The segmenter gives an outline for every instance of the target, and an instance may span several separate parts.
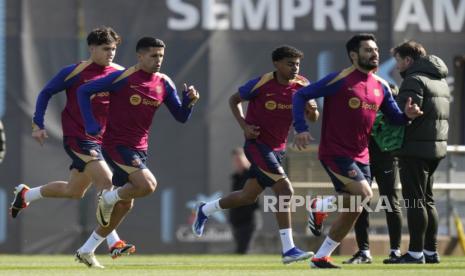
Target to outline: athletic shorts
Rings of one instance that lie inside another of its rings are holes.
[[[370,168],[369,164],[364,164],[356,161],[350,158],[344,157],[334,157],[320,160],[321,163],[326,171],[330,177],[333,184],[337,192],[345,192],[345,188],[346,184],[357,181],[359,182],[365,180],[371,185],[372,180],[371,175]]]
[[[103,155],[107,163],[109,164],[113,171],[113,175],[112,182],[114,186],[122,186],[129,181],[129,175],[133,173],[142,169],[146,169],[147,152],[134,150],[124,146],[120,146],[108,147],[103,148]]]
[[[274,151],[268,146],[255,140],[246,140],[244,147],[244,152],[251,165],[248,175],[248,178],[255,178],[263,189],[267,187],[271,187],[278,181],[284,178],[288,178],[281,164],[284,157],[285,151]]]
[[[104,160],[102,153],[101,145],[94,141],[86,140],[82,140],[78,138],[74,137],[65,136],[63,139],[63,143],[65,151],[69,155],[72,160],[72,163],[69,168],[71,170],[76,168],[79,172],[83,172],[87,163],[97,160]]]

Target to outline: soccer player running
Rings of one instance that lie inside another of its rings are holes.
[[[107,90],[110,95],[110,102],[107,129],[103,135],[103,154],[113,170],[113,185],[119,188],[112,190],[104,190],[100,198],[97,213],[97,218],[100,224],[105,227],[112,222],[111,216],[115,203],[120,201],[129,203],[132,199],[149,195],[155,191],[157,184],[155,177],[146,166],[147,152],[150,127],[155,113],[163,102],[177,121],[184,123],[189,119],[194,104],[199,99],[199,95],[194,86],[184,86],[182,102],[179,98],[174,84],[168,76],[159,72],[164,58],[165,45],[162,40],[151,37],[143,37],[137,42],[136,49],[138,63],[124,71],[112,73],[106,77],[88,83],[80,87],[78,91],[78,98],[87,133],[98,136],[104,126],[93,116],[98,115],[91,108],[91,97]]]
[[[63,143],[66,152],[72,160],[70,177],[68,181],[53,181],[41,186],[30,188],[23,183],[15,187],[15,196],[10,209],[12,217],[16,218],[20,211],[28,206],[31,202],[46,198],[64,198],[81,199],[92,182],[98,190],[111,189],[111,171],[103,159],[101,151],[102,137],[93,137],[86,134],[78,105],[76,92],[79,86],[88,81],[102,77],[124,68],[112,62],[115,56],[117,45],[121,43],[121,38],[112,28],[106,27],[95,29],[86,36],[90,54],[89,60],[67,66],[60,70],[56,76],[50,80],[40,93],[37,99],[35,114],[33,118],[32,137],[43,145],[47,136],[44,123],[44,116],[50,98],[61,91],[66,90],[67,102],[62,114]],[[135,252],[135,247],[122,241],[115,231],[110,231],[99,226],[91,235],[86,243],[76,252],[76,259],[90,267],[103,268],[94,256],[94,251],[106,237],[112,258],[116,258],[123,253],[131,253]],[[101,125],[105,127],[108,111],[108,93],[101,93],[92,100],[92,107]],[[119,204],[114,215],[115,227],[131,208],[131,204]]]
[[[368,142],[377,111],[380,109],[393,124],[403,125],[423,114],[416,104],[412,104],[412,99],[408,99],[405,108],[405,113],[401,112],[391,94],[387,82],[374,74],[379,64],[379,54],[375,37],[371,34],[359,34],[352,37],[346,44],[346,49],[352,64],[349,68],[330,74],[319,81],[299,90],[294,96],[293,103],[294,127],[298,134],[294,137],[297,148],[305,148],[311,139],[304,117],[304,107],[308,100],[324,96],[324,105],[321,141],[319,147],[319,159],[330,177],[336,191],[344,196],[343,203],[345,208],[351,207],[350,200],[357,196],[364,200],[369,200],[372,196],[372,191],[370,186],[371,178],[369,163]],[[339,213],[332,226],[327,237],[311,261],[312,268],[340,268],[331,262],[330,256],[353,226],[362,209],[360,205],[354,210]]]
[[[198,237],[202,236],[205,224],[209,216],[218,211],[253,204],[266,187],[270,187],[278,197],[284,197],[283,202],[288,203],[293,194],[293,188],[281,164],[285,149],[289,131],[292,121],[292,95],[300,88],[309,84],[308,80],[299,75],[300,61],[303,57],[303,53],[294,47],[288,46],[282,46],[272,51],[272,60],[276,70],[249,81],[239,88],[239,91],[231,96],[229,102],[233,114],[240,126],[244,132],[245,140],[244,151],[251,164],[249,178],[242,190],[233,192],[223,198],[206,203],[200,203],[196,211],[196,218],[192,226],[193,233]],[[276,214],[282,246],[282,263],[289,263],[310,258],[314,253],[302,251],[294,245],[292,233],[290,212],[288,208],[280,208]],[[318,117],[316,102],[306,103],[309,107],[311,120],[316,121]],[[246,117],[243,116],[242,101],[249,101]]]

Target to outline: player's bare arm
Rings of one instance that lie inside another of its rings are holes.
[[[244,118],[244,115],[242,107],[242,100],[238,92],[237,92],[230,97],[229,102],[230,107],[233,114],[236,120],[242,129],[243,129],[245,137],[248,139],[255,139],[259,136],[260,132],[259,131],[260,127],[259,126],[251,125],[247,124]]]

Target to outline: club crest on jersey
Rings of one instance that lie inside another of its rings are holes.
[[[94,157],[98,157],[98,154],[96,150],[92,149],[89,151],[90,156]]]
[[[277,103],[275,101],[271,100],[269,102],[268,100],[265,104],[265,108],[269,110],[275,110],[277,106]]]
[[[355,170],[351,170],[347,172],[348,176],[352,178],[356,177],[357,175],[357,171]]]
[[[361,103],[359,98],[355,97],[353,97],[349,99],[348,104],[350,108],[355,109],[359,108]]]
[[[158,94],[162,93],[163,91],[162,86],[161,85],[157,85],[155,88],[155,92]]]
[[[134,159],[131,161],[132,166],[137,167],[139,167],[141,164],[141,160],[138,158]]]
[[[134,94],[130,96],[130,103],[135,106],[140,104],[142,100],[141,96],[137,94]]]
[[[375,96],[378,97],[382,94],[381,93],[379,89],[375,88],[373,91]]]

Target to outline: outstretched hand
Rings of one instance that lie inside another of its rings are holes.
[[[421,111],[418,105],[414,103],[412,105],[412,101],[413,102],[411,97],[410,96],[407,100],[405,107],[404,112],[408,118],[413,120],[414,119],[422,115],[423,115],[423,111]]]
[[[184,91],[187,92],[187,95],[191,100],[188,106],[189,108],[193,107],[195,103],[199,100],[200,96],[198,92],[193,85],[187,86],[186,82],[185,84],[184,82]]]
[[[311,140],[315,140],[314,139],[308,131],[304,131],[295,135],[294,140],[294,145],[300,150],[301,150],[305,149],[307,145],[309,145]]]
[[[244,130],[244,134],[247,139],[257,139],[260,134],[260,128],[259,126],[251,125],[246,124],[243,129]]]
[[[34,129],[32,132],[32,137],[37,141],[38,141],[41,146],[43,146],[45,142],[45,139],[49,137],[48,136],[45,130],[46,129]]]

